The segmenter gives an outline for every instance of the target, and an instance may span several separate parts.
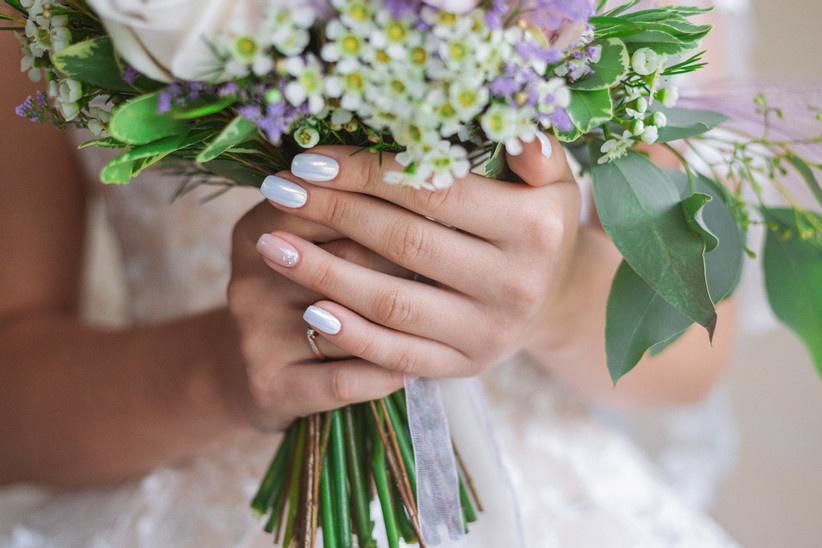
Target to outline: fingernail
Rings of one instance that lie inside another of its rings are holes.
[[[302,153],[294,157],[292,161],[291,168],[292,174],[308,181],[319,182],[326,182],[334,179],[339,173],[339,164],[332,158],[318,154],[306,153]]]
[[[305,311],[303,318],[309,325],[322,332],[330,335],[334,335],[340,332],[341,328],[341,322],[333,315],[327,311],[317,306],[311,305]]]
[[[549,138],[544,134],[540,131],[536,131],[536,136],[539,141],[542,155],[546,158],[551,158],[553,150],[552,144]]]
[[[268,199],[286,207],[293,208],[298,208],[303,206],[307,200],[307,192],[304,188],[297,184],[277,176],[272,175],[266,177],[260,189],[262,194]]]
[[[279,265],[290,268],[296,265],[299,260],[299,253],[294,247],[284,240],[271,234],[264,234],[258,239],[256,247],[260,254]]]

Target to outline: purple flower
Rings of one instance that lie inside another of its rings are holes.
[[[48,104],[46,92],[40,91],[33,96],[27,97],[23,103],[15,107],[15,114],[20,117],[25,118],[33,122],[42,122],[46,120],[50,113],[50,109]]]
[[[130,65],[126,65],[122,75],[123,80],[130,85],[134,85],[136,81],[140,74],[135,68]]]
[[[549,115],[553,126],[561,131],[566,132],[570,132],[573,128],[573,123],[570,117],[565,109],[559,108]]]

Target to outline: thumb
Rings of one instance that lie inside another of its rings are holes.
[[[570,181],[574,179],[567,161],[565,150],[555,137],[546,135],[538,130],[535,139],[529,143],[523,143],[523,151],[518,155],[507,154],[506,158],[509,168],[526,183],[532,186],[538,187],[561,181]]]

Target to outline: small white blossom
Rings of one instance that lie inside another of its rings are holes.
[[[320,135],[316,128],[307,125],[302,125],[293,133],[293,137],[297,144],[306,149],[312,148],[318,144],[320,139]]]
[[[641,139],[643,143],[650,144],[654,144],[658,139],[658,128],[655,126],[649,126],[644,129],[641,135]]]
[[[634,71],[638,74],[644,76],[650,75],[656,72],[660,67],[663,59],[653,50],[649,48],[640,48],[635,51],[631,58],[631,64]]]
[[[298,57],[287,58],[285,65],[286,71],[295,78],[285,86],[285,96],[292,105],[299,106],[307,102],[310,114],[318,114],[323,110],[325,103],[323,95],[324,87],[323,71],[317,59],[312,55],[308,55],[305,59]]]
[[[635,143],[634,137],[630,131],[626,130],[620,137],[612,138],[608,140],[601,146],[600,151],[603,155],[598,159],[598,164],[604,164],[625,156],[634,145]]]

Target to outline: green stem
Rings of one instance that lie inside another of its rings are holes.
[[[288,510],[286,522],[286,527],[283,546],[289,546],[293,537],[299,505],[300,488],[307,434],[307,420],[303,418],[299,423],[299,430],[297,434],[297,447],[295,452],[295,456],[290,474],[290,483],[288,497]]]
[[[356,428],[353,406],[342,409],[344,418],[349,478],[351,487],[354,511],[354,516],[357,529],[358,544],[359,548],[376,548],[376,541],[372,535],[372,523],[370,519],[366,481],[366,477],[360,465],[362,461],[358,439],[363,437],[364,432]]]
[[[344,437],[344,428],[341,410],[334,410],[332,414],[332,421],[330,437],[330,459],[332,487],[332,491],[335,503],[338,527],[338,543],[340,548],[351,548],[353,544],[350,519],[350,512],[348,494],[346,456]]]
[[[475,522],[477,519],[477,514],[465,487],[462,474],[459,475],[459,495],[465,521],[469,523]]]
[[[394,403],[390,397],[384,399],[388,413],[388,417],[393,426],[397,436],[397,443],[399,447],[401,455],[412,490],[412,496],[416,497],[416,486],[415,465],[413,449],[407,429],[407,421],[403,421]]]
[[[323,535],[323,548],[337,548],[337,532],[335,528],[335,520],[328,459],[327,455],[323,461],[320,484],[320,507]]]
[[[387,473],[387,469],[385,457],[385,448],[376,429],[376,426],[373,421],[368,421],[372,427],[372,470],[382,511],[389,548],[399,548],[399,536],[395,516],[395,512]]]
[[[251,507],[261,515],[266,513],[271,507],[275,500],[278,493],[285,482],[285,476],[284,471],[290,455],[296,433],[296,429],[289,429],[286,433],[278,449],[269,466],[257,492],[251,503]]]
[[[392,484],[392,491],[395,513],[395,518],[398,524],[399,531],[406,544],[417,544],[418,540],[412,524],[403,504],[402,499],[396,484]]]

